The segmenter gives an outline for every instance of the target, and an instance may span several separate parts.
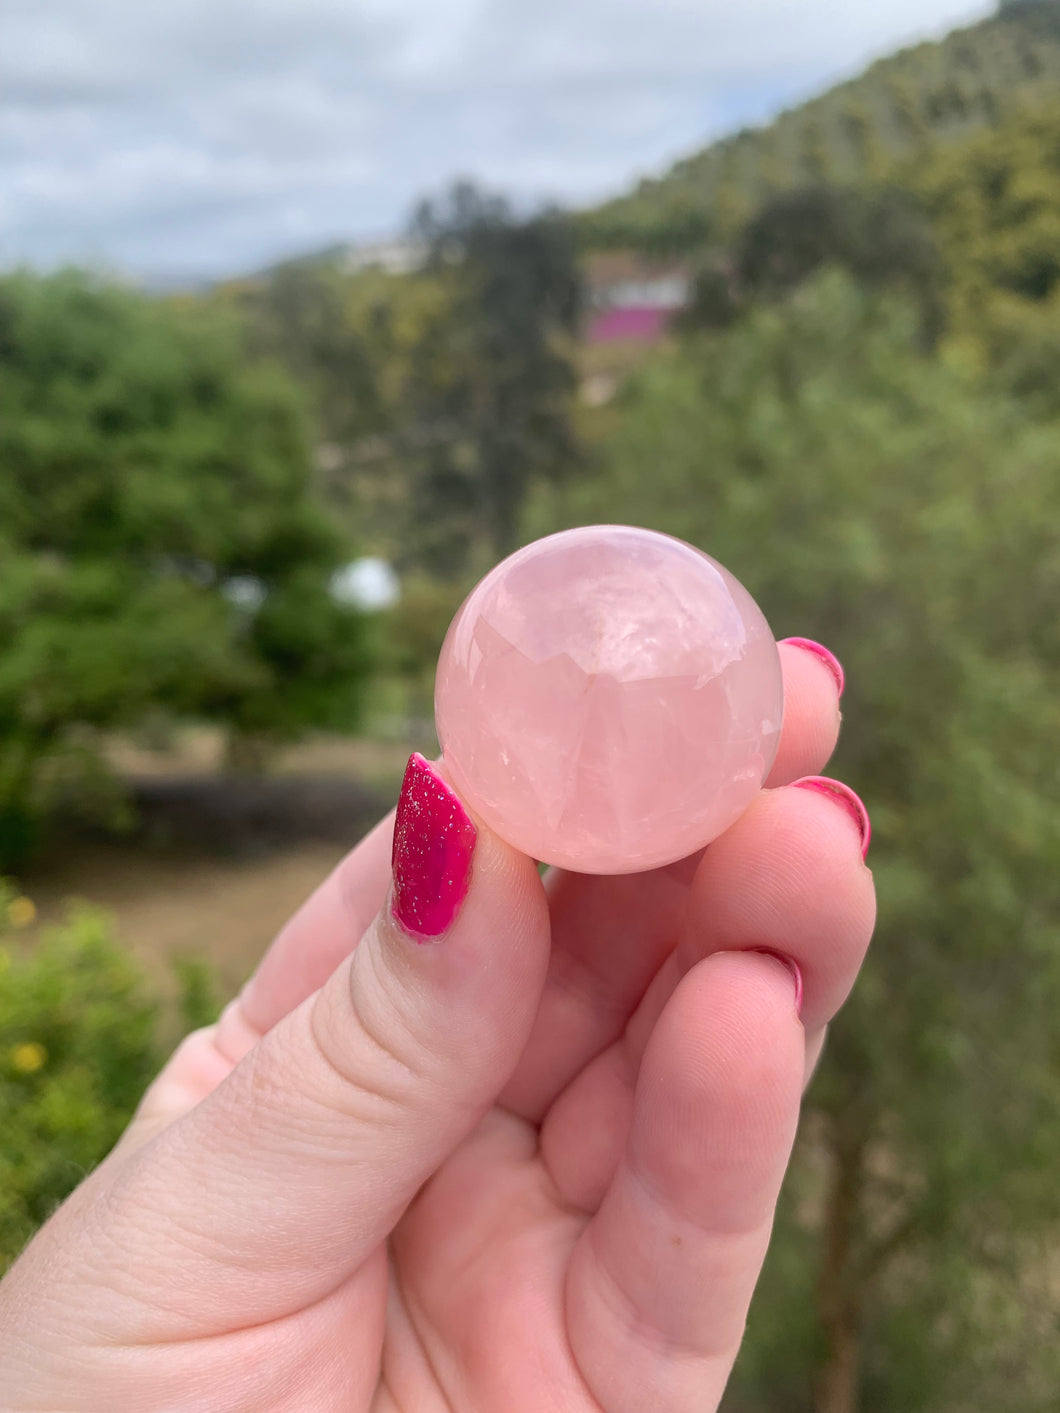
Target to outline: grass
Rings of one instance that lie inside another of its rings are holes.
[[[103,908],[113,917],[117,938],[155,974],[168,976],[170,958],[196,956],[208,958],[226,997],[239,988],[284,922],[317,887],[347,850],[340,844],[309,843],[272,855],[249,859],[198,859],[182,854],[158,853],[107,845],[79,850],[53,863],[47,874],[27,879],[26,886],[38,909],[37,929],[58,919],[68,898],[84,899]]]

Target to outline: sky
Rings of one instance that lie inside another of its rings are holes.
[[[614,194],[730,130],[762,121],[901,45],[981,17],[995,7],[968,0],[452,0],[0,0],[0,267],[81,262],[154,283],[199,281],[261,268],[276,259],[343,241],[381,238],[401,230],[416,199],[466,176],[527,206],[548,199],[581,206]]]

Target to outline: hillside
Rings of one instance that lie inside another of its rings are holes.
[[[726,240],[767,196],[784,188],[820,182],[848,182],[886,177],[904,159],[925,157],[980,130],[995,129],[1019,113],[1053,100],[1060,91],[1060,0],[1016,0],[982,23],[954,32],[939,42],[925,42],[876,62],[861,75],[784,114],[764,128],[741,131],[679,162],[661,178],[642,181],[634,192],[583,214],[583,230],[589,246],[628,245],[641,248],[694,246],[706,239]]]

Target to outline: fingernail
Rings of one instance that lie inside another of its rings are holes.
[[[832,652],[816,641],[799,637],[786,638],[783,643],[802,649],[815,655],[827,666],[835,679],[839,697],[843,694],[845,683],[845,675],[842,665]]]
[[[871,836],[871,823],[866,807],[854,791],[842,782],[826,777],[812,776],[794,782],[795,787],[813,790],[834,800],[844,808],[855,822],[860,833],[862,858],[867,857]]]
[[[421,754],[414,753],[408,762],[397,807],[392,854],[393,883],[391,912],[401,928],[416,940],[425,941],[440,937],[452,925],[467,894],[477,831],[459,799]]]
[[[797,1015],[801,1017],[803,1001],[803,982],[801,970],[793,958],[781,952],[767,948],[754,948],[748,949],[758,954],[769,956],[781,963],[787,968],[793,977],[795,990],[795,1007]]]

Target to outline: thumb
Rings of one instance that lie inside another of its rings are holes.
[[[200,1292],[210,1291],[208,1307],[241,1324],[274,1319],[321,1298],[351,1275],[390,1232],[416,1192],[485,1114],[513,1070],[529,1035],[548,964],[549,925],[544,892],[534,864],[472,820],[453,791],[423,757],[413,756],[406,771],[395,826],[393,885],[387,903],[351,954],[324,986],[267,1033],[208,1097],[132,1155],[127,1179],[106,1203],[113,1223],[116,1200],[140,1230],[153,1230],[152,1259],[157,1261],[160,1233],[179,1233],[179,1270],[155,1271],[168,1290],[159,1319],[171,1338],[178,1305],[182,1338],[210,1325]]]

